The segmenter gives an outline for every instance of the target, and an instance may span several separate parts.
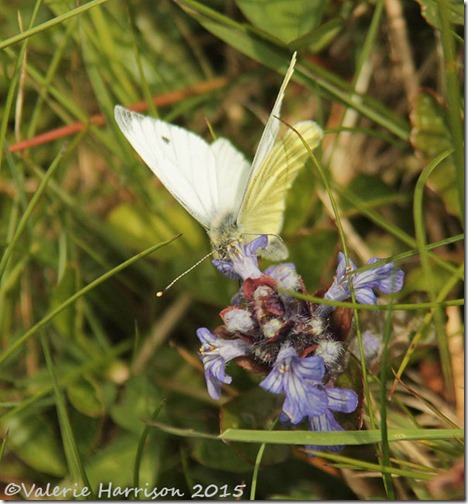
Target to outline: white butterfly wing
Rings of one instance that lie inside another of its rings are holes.
[[[245,189],[249,178],[250,170],[250,164],[245,158],[227,139],[220,138],[211,144],[211,149],[215,158],[217,167],[215,176],[218,198],[217,214],[230,212],[237,216]]]
[[[223,208],[237,213],[247,180],[248,164],[241,154],[226,139],[219,139],[210,145],[197,135],[177,126],[130,111],[120,106],[115,106],[115,118],[122,132],[143,160],[183,207],[208,230],[213,219]]]

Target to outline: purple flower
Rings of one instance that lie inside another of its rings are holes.
[[[351,297],[351,283],[352,283],[357,303],[365,304],[376,304],[377,300],[373,289],[378,290],[384,293],[396,293],[401,289],[403,284],[404,274],[401,269],[395,269],[394,264],[391,262],[357,273],[352,273],[358,267],[349,259],[349,270],[346,266],[346,261],[343,253],[339,252],[337,271],[333,282],[331,286],[325,294],[323,298],[335,301],[343,301]],[[321,305],[319,309],[321,315],[326,315],[333,311],[334,307],[327,305]],[[371,265],[382,260],[377,258],[371,258],[366,265]]]
[[[324,414],[309,418],[309,429],[313,431],[322,431],[331,432],[344,430],[334,417],[332,411],[344,413],[350,413],[354,411],[358,404],[358,397],[354,390],[328,387],[324,387],[328,398],[328,409]],[[344,448],[340,445],[330,446],[309,445],[305,448],[319,451],[326,450],[338,453]]]
[[[257,250],[268,246],[268,236],[261,236],[244,245],[241,241],[231,243],[224,259],[212,261],[225,276],[242,280],[242,285],[230,305],[219,313],[224,324],[214,332],[224,337],[218,338],[206,328],[198,329],[197,335],[202,343],[200,355],[204,365],[208,391],[213,400],[221,397],[221,383],[229,384],[233,380],[225,371],[226,364],[237,357],[248,356],[236,362],[245,369],[266,374],[259,386],[272,393],[285,395],[279,421],[295,426],[307,420],[310,431],[344,431],[334,416],[335,412],[351,413],[358,407],[358,395],[353,390],[334,387],[335,380],[343,371],[343,357],[346,339],[351,323],[350,309],[330,319],[335,307],[315,303],[291,294],[291,291],[307,295],[305,287],[293,264],[285,263],[271,266],[262,273],[258,266]],[[402,288],[404,273],[392,263],[376,265],[379,259],[368,260],[368,269],[358,272],[355,264],[350,260],[347,268],[344,254],[340,253],[335,278],[323,298],[334,301],[343,301],[349,299],[353,290],[358,303],[376,304],[375,289],[390,294],[398,291]],[[343,446],[312,446],[308,449],[339,452]]]
[[[310,429],[318,431],[339,431],[343,429],[335,419],[332,411],[350,413],[356,409],[358,402],[358,395],[352,390],[324,386],[322,382],[325,374],[325,367],[322,357],[314,356],[303,358],[298,357],[296,351],[289,345],[283,345],[278,355],[272,370],[269,374],[259,385],[273,393],[284,393],[286,397],[282,409],[280,419],[283,423],[298,424],[307,417]],[[322,447],[310,446],[309,449],[329,449],[333,451],[340,451],[343,447]]]
[[[258,278],[262,276],[262,272],[258,269],[258,259],[255,252],[260,248],[265,249],[268,244],[268,236],[262,235],[257,238],[244,245],[238,242],[234,242],[230,247],[228,252],[229,260],[223,259],[216,259],[212,261],[218,271],[229,278],[241,278],[245,280],[248,278]]]
[[[214,399],[219,399],[221,396],[221,383],[228,384],[232,382],[232,377],[226,374],[225,369],[226,364],[231,360],[240,356],[249,354],[252,350],[249,344],[240,339],[225,339],[219,338],[214,335],[206,328],[198,328],[197,335],[202,344],[199,353],[205,369],[205,376],[209,395]]]
[[[321,357],[300,358],[292,346],[288,345],[283,345],[278,354],[272,370],[260,384],[260,386],[272,393],[284,393],[286,397],[283,406],[283,418],[294,424],[300,423],[305,417],[321,415],[326,412],[328,404],[326,393],[313,385],[321,384],[325,371],[325,366]]]

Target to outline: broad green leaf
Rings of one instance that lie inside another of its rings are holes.
[[[373,175],[360,174],[353,179],[349,184],[348,187],[354,194],[358,194],[363,202],[369,203],[370,206],[377,206],[380,202],[386,204],[393,197],[397,196],[398,193],[385,184],[380,177]],[[341,204],[341,208],[344,212],[355,208],[348,200],[347,200],[344,197]]]
[[[236,3],[248,20],[256,27],[276,37],[286,43],[296,39],[309,32],[320,24],[322,15],[328,0],[314,0],[316,1],[305,0],[237,0]]]
[[[93,418],[84,415],[70,407],[68,411],[71,425],[78,451],[85,461],[89,455],[94,454],[96,448],[99,444],[102,438],[102,430],[103,424],[108,418]]]
[[[323,50],[334,40],[335,40],[339,33],[343,28],[345,24],[343,18],[337,17],[331,20],[290,42],[287,46],[291,49],[298,50],[307,47],[310,52],[317,53]]]
[[[108,494],[118,487],[127,488],[132,488],[133,476],[133,469],[139,438],[132,434],[124,434],[119,437],[114,439],[108,445],[97,452],[86,466],[86,470],[90,480],[93,489],[102,499],[107,500],[113,496]],[[143,488],[152,488],[154,483],[155,467],[158,463],[157,461],[160,448],[154,438],[149,440],[145,450],[143,463],[140,472],[140,486]],[[118,500],[125,496],[116,494],[113,500]],[[130,498],[136,496],[131,494]]]
[[[142,249],[158,241],[168,239],[179,233],[183,233],[183,241],[180,240],[169,249],[161,253],[160,258],[171,257],[176,253],[183,253],[188,245],[198,250],[202,247],[204,239],[202,228],[196,224],[195,220],[165,191],[160,190],[154,193],[160,199],[164,200],[166,210],[164,214],[149,213],[148,209],[134,204],[122,204],[115,207],[109,215],[108,220],[113,230],[120,238],[129,240],[135,248]]]
[[[160,394],[158,390],[150,380],[144,376],[133,376],[126,382],[120,403],[113,406],[110,412],[112,418],[116,424],[129,431],[139,435],[144,426],[142,418],[149,418],[160,400]]]
[[[8,429],[8,447],[19,459],[32,468],[43,473],[57,477],[63,477],[67,472],[67,467],[59,435],[52,427],[52,423],[34,410],[30,410],[28,415],[20,413],[1,422],[1,429],[4,433]]]
[[[105,406],[104,391],[102,385],[91,378],[83,376],[80,380],[69,385],[66,389],[67,395],[70,401],[77,410],[84,415],[94,418],[102,416],[106,410]]]
[[[441,30],[441,25],[438,8],[438,5],[442,0],[417,0],[421,7],[421,14],[430,25],[437,29]],[[443,0],[447,5],[447,9],[450,22],[456,25],[463,26],[464,22],[464,2],[461,0]]]
[[[453,146],[447,119],[447,112],[432,93],[422,92],[417,97],[411,115],[412,129],[410,138],[415,151],[425,165],[429,164],[436,156],[447,150],[451,150]],[[430,187],[442,198],[448,212],[460,216],[460,211],[458,204],[458,190],[456,184],[456,171],[453,156],[449,156],[435,169],[429,180]]]

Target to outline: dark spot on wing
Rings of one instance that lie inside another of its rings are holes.
[[[163,141],[167,144],[171,143],[170,142],[170,139],[168,137],[164,136],[161,137]]]

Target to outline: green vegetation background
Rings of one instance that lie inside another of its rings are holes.
[[[90,488],[97,497],[100,482],[126,488],[179,489],[188,499],[199,483],[202,498],[232,498],[236,485],[244,485],[242,499],[451,499],[463,496],[462,456],[463,394],[463,177],[463,4],[456,0],[380,1],[296,0],[168,1],[122,0],[2,2],[0,104],[0,424],[1,447],[0,484],[22,484],[17,500],[48,484],[64,488]],[[407,274],[403,291],[375,311],[361,310],[355,325],[355,339],[369,328],[382,340],[381,354],[362,370],[354,359],[352,383],[364,394],[363,431],[346,432],[340,442],[349,445],[342,455],[310,459],[302,450],[308,433],[266,432],[270,437],[238,429],[270,431],[278,412],[278,401],[257,387],[260,378],[230,364],[233,383],[215,403],[206,391],[195,331],[200,326],[214,328],[238,285],[220,276],[207,260],[158,300],[154,294],[210,250],[205,232],[172,198],[128,145],[113,120],[113,105],[140,105],[142,110],[210,138],[210,130],[229,139],[251,159],[293,50],[299,51],[296,72],[284,99],[282,117],[289,123],[314,118],[327,132],[318,156],[327,184],[312,163],[306,166],[289,194],[283,237],[310,293],[329,284],[333,276],[340,243],[336,222],[341,222],[351,256],[360,266],[370,257],[391,257]],[[340,215],[334,215],[329,199],[336,199]],[[226,443],[214,438],[224,431]]]

